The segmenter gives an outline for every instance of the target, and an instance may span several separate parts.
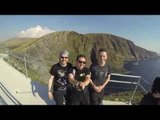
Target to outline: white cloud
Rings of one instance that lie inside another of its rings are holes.
[[[49,33],[54,32],[55,32],[55,31],[48,29],[50,28],[44,27],[44,28],[39,25],[35,26],[37,27],[28,28],[30,29],[23,30],[17,34],[19,36],[17,37],[24,38],[38,38]]]

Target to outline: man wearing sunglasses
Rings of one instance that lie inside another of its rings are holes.
[[[104,49],[100,49],[98,52],[98,63],[94,64],[93,63],[90,67],[91,72],[91,76],[90,89],[89,88],[90,92],[90,99],[91,105],[102,105],[102,101],[104,97],[104,89],[105,87],[108,83],[110,79],[111,74],[109,65],[107,63],[107,57],[108,59],[107,51]]]
[[[69,63],[68,62],[69,53],[66,51],[64,51],[60,53],[59,57],[59,61],[58,63],[53,65],[50,70],[50,75],[51,73],[50,79],[48,81],[48,95],[49,99],[53,100],[54,99],[56,103],[56,105],[60,105],[69,104],[70,100],[69,102],[69,94],[67,92],[69,83],[68,80],[68,74],[70,70],[71,68],[72,70],[72,65]],[[53,90],[52,92],[52,88],[53,86]],[[65,101],[64,99],[65,97]]]
[[[70,82],[73,86],[71,98],[71,105],[88,105],[90,104],[89,95],[88,86],[90,82],[90,72],[89,68],[85,67],[86,65],[86,57],[84,55],[80,55],[78,56],[77,57],[76,62],[76,66],[74,67],[73,68],[68,75],[69,80]]]

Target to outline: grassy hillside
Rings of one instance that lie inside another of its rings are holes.
[[[131,98],[132,95],[133,93],[133,91],[129,91],[127,92],[115,93],[108,95],[107,94],[104,98],[104,100],[114,101],[129,102],[130,100],[131,99],[131,103],[133,104],[131,105],[139,105],[140,102],[144,95],[145,94],[141,91],[137,91],[132,99]]]
[[[34,43],[37,39],[35,38],[12,38],[14,39],[5,40],[7,41],[0,42],[0,45],[3,45],[3,48],[7,47],[7,48],[13,52],[18,52],[28,46],[29,46]]]
[[[69,61],[70,62],[74,65],[75,65],[76,60],[76,56],[80,54],[83,54],[87,56],[87,67],[89,67],[91,63],[96,61],[97,59],[97,53],[100,47],[101,48],[106,48],[108,52],[108,57],[109,55],[108,61],[111,66],[113,72],[123,73],[127,71],[123,68],[124,62],[127,59],[135,60],[155,57],[157,54],[153,52],[145,50],[144,48],[141,48],[135,45],[132,41],[116,36],[108,34],[100,34],[95,33],[87,34],[80,34],[76,32],[72,31],[60,31],[62,32],[57,32],[51,33],[36,39],[27,38],[21,39],[20,38],[16,39],[11,39],[7,41],[5,42],[7,43],[1,42],[0,45],[2,49],[7,44],[7,48],[13,52],[18,56],[24,58],[25,55],[27,62],[27,66],[29,77],[33,78],[32,79],[41,81],[46,84],[49,76],[49,71],[52,65],[58,62],[59,53],[63,50],[68,50],[70,54]],[[24,73],[25,73],[24,65],[24,61],[21,61],[10,56],[10,60],[11,64],[19,70]]]

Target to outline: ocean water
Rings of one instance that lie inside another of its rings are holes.
[[[159,76],[160,76],[160,59],[157,59],[153,60],[149,60],[137,61],[135,65],[135,62],[126,64],[125,68],[130,71],[132,75],[136,75],[141,76],[147,81],[152,84],[155,78]]]

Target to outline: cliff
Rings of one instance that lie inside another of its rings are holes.
[[[58,61],[58,57],[60,52],[65,49],[69,51],[70,55],[69,61],[73,64],[75,64],[76,60],[76,56],[79,54],[83,54],[87,56],[87,66],[89,67],[91,63],[96,61],[97,57],[97,52],[99,48],[106,48],[108,52],[108,57],[109,55],[108,61],[111,65],[113,73],[114,72],[118,72],[122,73],[125,71],[123,67],[125,61],[136,60],[140,60],[154,58],[158,56],[157,53],[153,52],[137,46],[130,40],[113,35],[109,34],[98,33],[82,34],[72,31],[62,31],[60,32],[54,32],[37,39],[33,39],[33,40],[28,38],[29,42],[25,39],[26,42],[21,43],[19,46],[17,45],[19,42],[14,43],[14,48],[11,44],[9,47],[12,51],[20,56],[26,55],[27,59],[32,61],[32,64],[28,64],[28,69],[31,69],[29,74],[35,79],[41,79],[41,81],[46,81],[48,78],[49,74],[48,72],[52,64],[57,63]],[[45,60],[50,61],[54,62],[52,63],[46,62]],[[22,66],[16,62],[16,66]],[[6,43],[8,44],[12,41],[11,40]],[[23,69],[21,68],[19,67],[19,69]]]

